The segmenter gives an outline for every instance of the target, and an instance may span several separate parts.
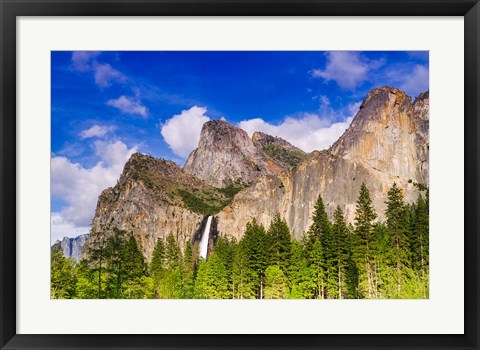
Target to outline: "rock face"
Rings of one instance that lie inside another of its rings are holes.
[[[308,154],[281,138],[276,137],[260,132],[255,132],[252,136],[252,140],[255,146],[276,161],[286,169],[290,169],[296,167]]]
[[[415,202],[418,192],[415,182],[428,185],[429,173],[428,158],[429,92],[421,94],[414,102],[402,91],[387,86],[370,91],[350,126],[330,149],[306,154],[284,140],[257,131],[250,140],[246,132],[223,121],[211,121],[204,124],[198,148],[191,153],[183,169],[172,162],[135,153],[127,163],[116,187],[105,189],[99,198],[91,232],[99,231],[107,233],[114,227],[133,232],[146,257],[150,260],[156,241],[172,233],[182,247],[187,240],[198,240],[207,216],[214,215],[214,236],[223,234],[241,238],[248,223],[254,218],[267,227],[277,212],[286,219],[293,236],[299,239],[311,224],[311,217],[317,197],[321,194],[331,219],[337,204],[343,209],[348,222],[353,222],[356,201],[362,181],[368,188],[377,212],[382,220],[387,192],[395,181],[403,191],[406,202]],[[238,193],[239,185],[246,186]]]
[[[415,120],[416,143],[418,148],[417,151],[419,161],[421,162],[420,167],[420,172],[422,183],[429,183],[429,92],[421,93],[415,100],[413,104],[413,113]]]
[[[240,238],[244,231],[247,223],[254,218],[267,227],[277,212],[285,218],[294,236],[299,239],[311,224],[311,217],[316,199],[320,193],[331,218],[337,204],[343,209],[348,223],[353,221],[356,201],[361,183],[365,182],[370,191],[374,206],[382,220],[385,207],[386,193],[394,181],[403,189],[406,202],[413,202],[418,194],[415,182],[428,185],[428,93],[423,94],[412,104],[411,99],[399,90],[384,86],[369,93],[349,128],[329,150],[320,152],[314,151],[292,171],[276,176],[261,177],[254,185],[238,193],[232,203],[218,214],[218,232]]]
[[[92,226],[92,232],[110,232],[112,226],[133,233],[148,260],[150,259],[157,239],[165,239],[171,233],[182,246],[195,235],[205,215],[217,212],[229,202],[228,197],[219,190],[208,185],[202,181],[185,172],[173,162],[135,153],[126,164],[119,180],[115,187],[104,190],[99,198]]]
[[[198,148],[190,154],[184,166],[184,170],[188,173],[198,178],[215,187],[225,187],[232,183],[244,185],[250,185],[263,175],[276,175],[286,169],[280,163],[271,158],[261,150],[256,147],[246,132],[222,120],[215,120],[207,122],[203,125]]]
[[[61,247],[63,253],[66,258],[70,258],[78,262],[79,262],[82,255],[84,245],[89,235],[85,233],[84,235],[80,235],[74,238],[64,237],[61,241],[57,241],[56,244],[59,243]]]

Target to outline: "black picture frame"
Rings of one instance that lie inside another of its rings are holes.
[[[1,29],[0,142],[0,248],[1,252],[0,283],[0,345],[2,349],[116,349],[194,349],[198,348],[213,349],[274,349],[278,348],[299,349],[458,349],[479,349],[479,283],[478,196],[479,118],[480,6],[477,0],[335,0],[261,0],[257,1],[221,0],[102,0],[98,1],[80,0],[28,0],[24,1],[0,0]],[[181,16],[261,16],[339,16],[463,16],[465,21],[464,33],[465,55],[465,144],[465,204],[465,245],[464,249],[465,261],[465,333],[461,335],[221,335],[38,335],[16,334],[16,110],[16,17],[21,16],[141,16],[145,15]]]

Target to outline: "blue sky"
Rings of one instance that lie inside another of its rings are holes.
[[[328,148],[348,126],[367,92],[374,87],[389,85],[402,89],[413,98],[428,89],[428,52],[420,52],[184,52],[61,52],[51,54],[52,160],[52,241],[64,236],[73,236],[88,232],[98,196],[104,188],[114,185],[130,155],[137,151],[157,157],[170,159],[182,165],[190,151],[196,147],[202,124],[211,119],[223,119],[242,128],[250,134],[257,130],[283,137],[306,151]]]

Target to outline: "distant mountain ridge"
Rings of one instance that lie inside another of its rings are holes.
[[[54,245],[56,244],[60,244],[61,249],[63,253],[66,258],[70,258],[78,262],[80,261],[85,243],[87,241],[89,234],[83,234],[73,238],[65,237],[61,240],[57,240]]]

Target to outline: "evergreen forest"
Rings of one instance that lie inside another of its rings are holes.
[[[362,184],[357,198],[354,222],[348,225],[340,206],[335,209],[332,219],[328,217],[325,205],[321,197],[317,199],[310,227],[300,240],[293,239],[285,220],[277,214],[269,227],[263,227],[254,220],[248,224],[245,233],[239,241],[225,236],[218,237],[213,249],[206,260],[199,258],[198,245],[188,242],[181,248],[172,234],[156,243],[151,261],[147,262],[133,234],[116,228],[107,235],[102,232],[92,232],[84,256],[88,257],[78,262],[65,258],[59,244],[53,245],[51,253],[51,297],[62,299],[145,299],[398,299],[411,298],[420,299],[429,298],[429,206],[428,189],[418,185],[419,193],[416,203],[406,204],[401,189],[394,183],[387,193],[384,221],[380,222],[372,204],[372,199],[366,185]]]

